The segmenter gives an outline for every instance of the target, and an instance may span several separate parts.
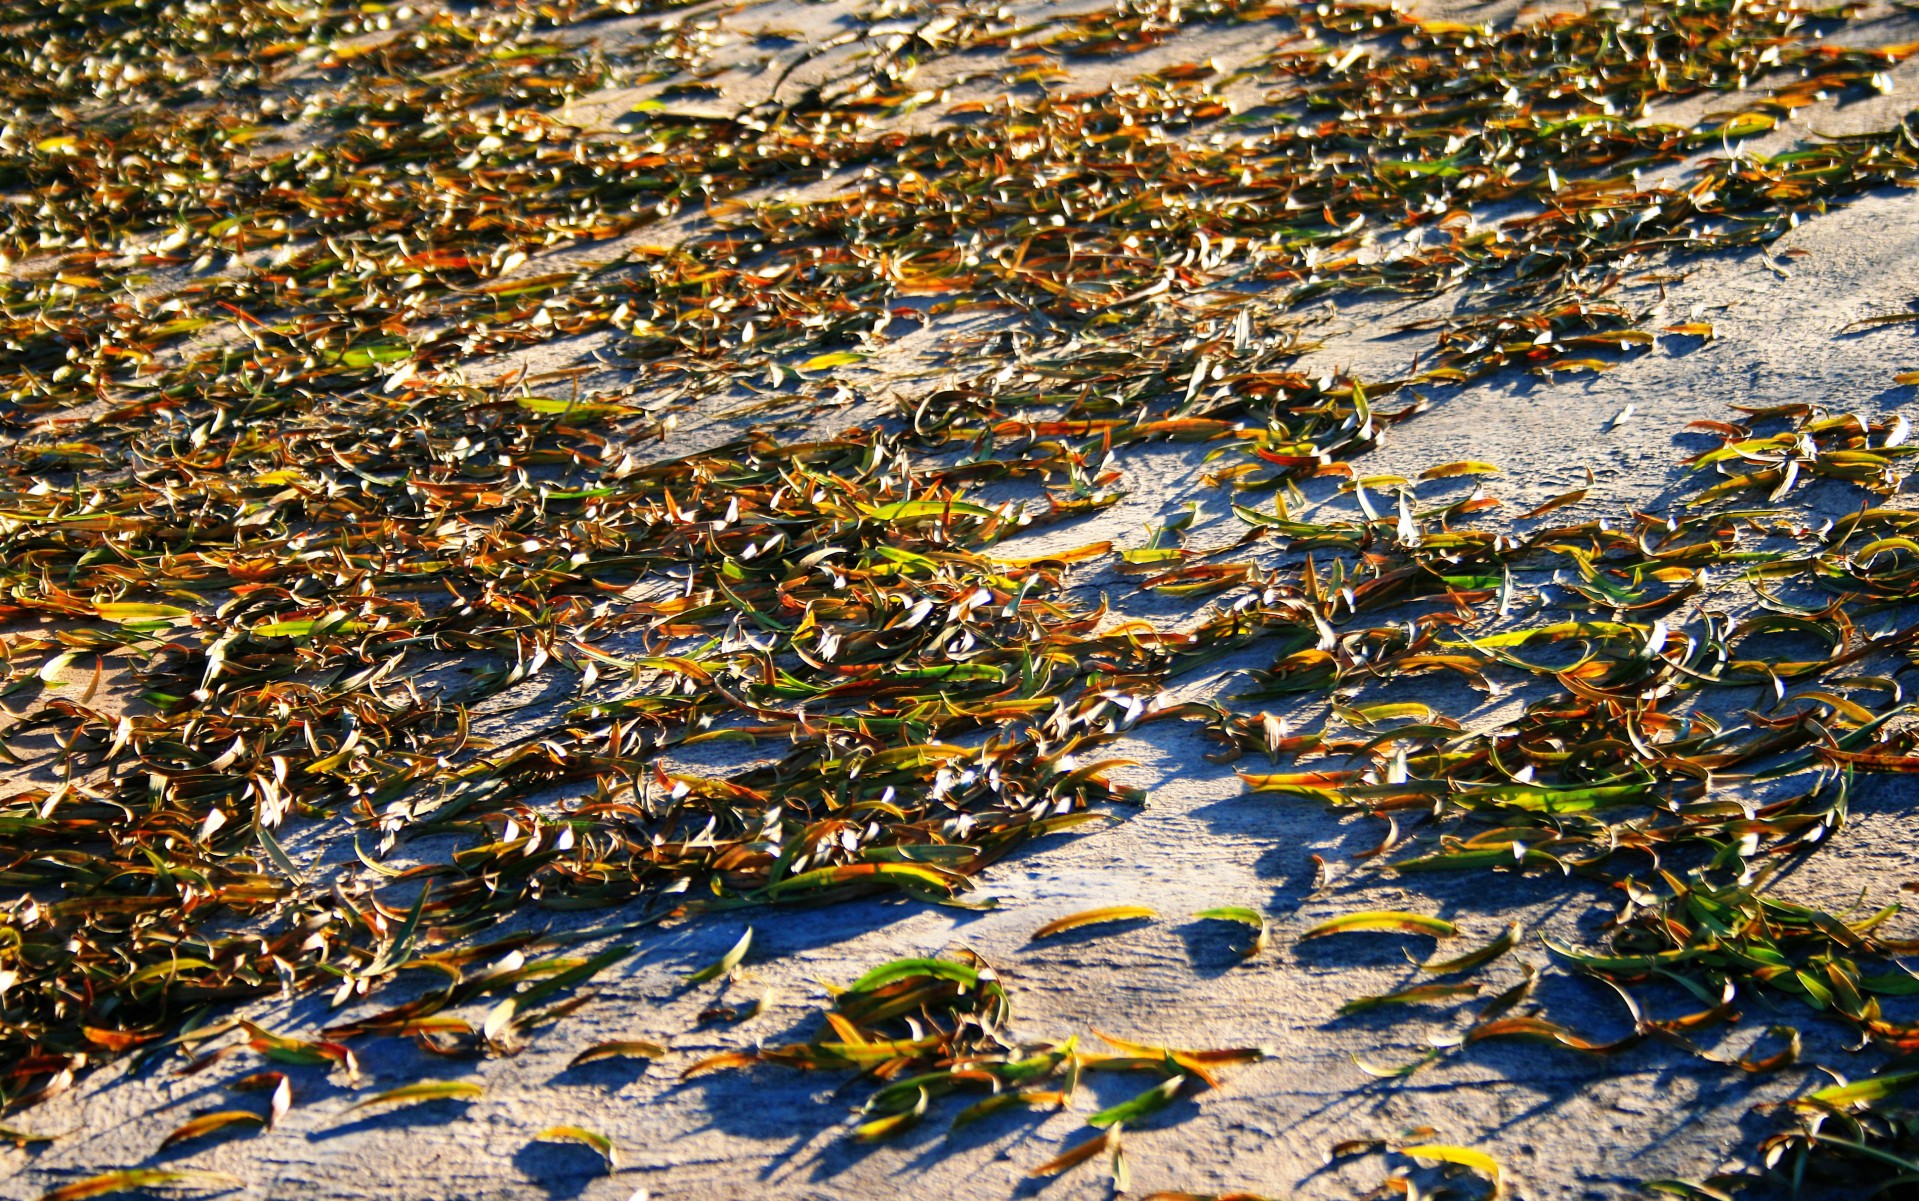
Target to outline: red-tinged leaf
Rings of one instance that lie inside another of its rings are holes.
[[[700,1059],[682,1071],[680,1079],[688,1079],[705,1072],[727,1068],[743,1067],[760,1061],[760,1056],[754,1053],[736,1052],[722,1052]]]
[[[225,1173],[188,1169],[135,1168],[109,1172],[56,1188],[43,1194],[38,1201],[86,1201],[86,1199],[171,1185],[186,1185],[197,1189],[225,1191],[245,1186],[243,1180]]]
[[[1036,1178],[1057,1175],[1100,1155],[1118,1144],[1122,1127],[1115,1124],[1096,1136],[1078,1144],[1029,1172],[1027,1176]]]
[[[1589,492],[1588,488],[1579,488],[1558,495],[1544,502],[1540,505],[1520,515],[1520,520],[1531,520],[1562,508],[1577,504],[1585,499]]]
[[[129,1050],[158,1036],[150,1033],[136,1033],[90,1026],[82,1026],[82,1033],[87,1040],[116,1053]]]

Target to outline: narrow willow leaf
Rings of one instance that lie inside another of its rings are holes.
[[[1520,515],[1520,520],[1528,520],[1538,518],[1556,510],[1576,504],[1584,500],[1590,490],[1586,488],[1578,488],[1555,496],[1536,507]]]
[[[551,415],[584,421],[601,418],[636,414],[645,411],[624,405],[570,400],[546,397],[524,396],[515,400],[519,407],[538,414]]]
[[[1037,941],[1063,933],[1091,925],[1152,919],[1158,916],[1157,911],[1149,907],[1133,905],[1122,905],[1083,911],[1060,918],[1042,925],[1030,935],[1029,941]]]
[[[190,1169],[135,1168],[109,1172],[56,1188],[42,1195],[38,1201],[77,1201],[119,1193],[155,1188],[172,1184],[186,1185],[201,1189],[229,1190],[245,1186],[243,1180],[225,1173]]]
[[[1828,1086],[1808,1094],[1798,1102],[1838,1108],[1861,1103],[1870,1103],[1885,1100],[1903,1091],[1919,1081],[1919,1070],[1887,1074],[1854,1082]]]
[[[1465,476],[1497,474],[1501,469],[1493,464],[1480,461],[1459,461],[1431,467],[1420,472],[1418,478],[1422,480],[1432,480]]]
[[[615,1040],[596,1044],[576,1055],[569,1063],[570,1068],[601,1060],[620,1057],[633,1057],[655,1060],[663,1058],[669,1053],[663,1045],[645,1040]]]
[[[1343,1017],[1385,1006],[1446,1000],[1477,995],[1482,990],[1479,984],[1430,984],[1415,986],[1384,994],[1356,998],[1340,1005],[1336,1012]]]
[[[956,1131],[1002,1110],[1042,1103],[1056,1099],[1058,1094],[1008,1090],[991,1095],[960,1110],[952,1119],[949,1129]]]
[[[267,1119],[258,1114],[243,1110],[228,1110],[204,1114],[193,1119],[174,1130],[163,1139],[160,1146],[164,1148],[181,1142],[203,1137],[234,1126],[263,1127]]]
[[[804,371],[818,371],[857,364],[865,360],[866,356],[858,352],[846,351],[820,353],[798,365],[798,369]]]
[[[266,827],[256,821],[254,828],[257,839],[275,865],[297,886],[304,886],[305,880],[303,876],[274,836]]]
[[[94,607],[98,615],[105,620],[121,623],[131,623],[169,621],[190,615],[190,611],[177,606],[157,604],[126,602],[101,602]]]
[[[1523,924],[1515,920],[1498,936],[1486,945],[1451,959],[1440,961],[1429,961],[1418,965],[1422,971],[1440,975],[1455,974],[1472,970],[1497,959],[1511,950],[1517,943],[1523,929]]]
[[[681,1072],[681,1079],[689,1079],[704,1072],[729,1068],[744,1067],[761,1061],[760,1056],[750,1052],[721,1052],[701,1059],[690,1065]]]
[[[1394,931],[1446,938],[1456,936],[1459,930],[1452,923],[1435,917],[1402,911],[1366,911],[1332,918],[1314,925],[1299,936],[1302,941],[1340,933],[1380,931]]]
[[[1398,1148],[1399,1153],[1408,1157],[1434,1160],[1464,1167],[1488,1180],[1492,1184],[1495,1197],[1503,1193],[1503,1176],[1498,1162],[1484,1152],[1462,1147],[1440,1144],[1422,1144]]]
[[[1245,1046],[1205,1049],[1173,1048],[1141,1043],[1096,1030],[1095,1035],[1103,1042],[1130,1055],[1163,1061],[1168,1058],[1185,1066],[1242,1064],[1256,1062],[1268,1057],[1271,1053],[1266,1048]]]
[[[928,1110],[929,1096],[925,1087],[915,1089],[915,1098],[910,1107],[899,1112],[885,1115],[859,1124],[854,1128],[854,1135],[857,1140],[865,1142],[878,1141],[895,1135],[916,1124]]]
[[[606,968],[630,955],[634,949],[629,946],[616,946],[601,952],[586,961],[541,981],[524,992],[509,997],[490,1010],[482,1026],[482,1037],[485,1042],[510,1053],[518,1048],[514,1033],[536,1017],[532,1008],[551,995],[587,981]]]
[[[715,962],[686,976],[684,981],[688,984],[699,984],[711,981],[730,972],[743,961],[751,946],[754,930],[749,926],[730,949]]]
[[[376,1105],[401,1104],[438,1100],[471,1100],[484,1095],[484,1088],[480,1083],[468,1081],[422,1081],[388,1090],[364,1099],[348,1108],[354,1110]]]
[[[1170,1104],[1190,1078],[1184,1074],[1176,1074],[1130,1099],[1097,1112],[1087,1118],[1087,1123],[1095,1128],[1113,1126],[1122,1123],[1132,1123],[1161,1109]]]
[[[1368,1063],[1355,1053],[1352,1057],[1355,1065],[1368,1075],[1380,1079],[1402,1079],[1410,1076],[1439,1058],[1443,1051],[1437,1047],[1431,1047],[1415,1060],[1401,1066],[1386,1068],[1378,1067]]]
[[[39,1144],[50,1143],[66,1135],[52,1135],[26,1131],[14,1127],[0,1126],[0,1141],[9,1142],[20,1148]]]
[[[617,1149],[610,1137],[575,1125],[555,1125],[543,1129],[535,1135],[536,1141],[572,1141],[591,1147],[602,1156],[610,1167],[617,1165]]]
[[[1098,1156],[1117,1144],[1122,1127],[1115,1124],[1096,1136],[1078,1144],[1029,1172],[1029,1177],[1043,1177],[1057,1175]]]
[[[1226,906],[1199,911],[1193,916],[1203,919],[1236,922],[1250,926],[1255,931],[1253,940],[1249,945],[1235,950],[1243,957],[1250,958],[1259,954],[1267,945],[1269,933],[1268,923],[1264,915],[1248,907]]]

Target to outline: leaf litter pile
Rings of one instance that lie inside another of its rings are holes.
[[[1410,883],[1436,872],[1524,873],[1617,901],[1606,946],[1549,946],[1557,967],[1613,986],[1633,1020],[1612,1042],[1514,1011],[1533,976],[1394,1077],[1488,1039],[1522,1039],[1601,1056],[1655,1038],[1695,1051],[1748,1004],[1801,1003],[1883,1051],[1883,1074],[1805,1093],[1754,1156],[1783,1179],[1898,1182],[1919,1174],[1919,1125],[1900,1099],[1919,1024],[1889,1014],[1919,989],[1888,919],[1801,907],[1769,888],[1779,869],[1839,836],[1858,775],[1919,771],[1900,674],[1918,658],[1919,514],[1896,507],[1911,429],[1813,400],[1712,421],[1673,515],[1563,524],[1582,490],[1516,515],[1486,491],[1495,463],[1445,463],[1414,479],[1363,475],[1363,454],[1451,392],[1493,375],[1601,373],[1667,339],[1710,339],[1706,321],[1648,327],[1647,283],[1708,256],[1755,252],[1835,202],[1919,180],[1919,122],[1846,137],[1787,137],[1795,109],[1875,94],[1917,45],[1845,48],[1861,9],[1757,0],[1632,4],[1481,26],[1365,3],[1116,2],[1075,15],[899,0],[848,10],[843,37],[767,60],[753,97],[712,104],[723,20],[670,4],[16,4],[5,15],[0,298],[5,751],[16,781],[0,808],[0,1097],[11,1114],[61,1093],[93,1065],[240,1035],[187,1069],[239,1052],[358,1074],[355,1039],[405,1035],[447,1055],[512,1054],[630,948],[583,957],[509,919],[535,909],[620,908],[621,922],[878,894],[965,905],[979,871],[1018,846],[1118,815],[1138,801],[1100,748],[1154,719],[1202,724],[1263,799],[1369,813],[1387,825],[1372,866]],[[1153,1083],[1037,1174],[1100,1159],[1123,1181],[1120,1131],[1256,1052],[1021,1041],[992,969],[964,958],[883,965],[836,996],[815,1041],[711,1059],[837,1070],[871,1081],[855,1136],[883,1139],[960,1092],[959,1125],[1006,1107],[1068,1106],[1080,1071],[1140,1072]],[[1088,519],[1121,500],[1126,467],[1168,442],[1199,442],[1240,534],[1202,546],[1189,515],[1130,548],[1095,539],[1036,554],[1015,536]],[[1403,378],[1309,371],[1316,303],[1452,296],[1455,315],[1404,327],[1427,346]],[[311,990],[342,1005],[380,993],[401,970],[440,972],[444,986],[303,1039],[237,1020],[230,1003]],[[1424,966],[1434,981],[1347,1008],[1471,1000],[1470,974],[1521,944],[1521,932]],[[168,1141],[272,1125],[292,1102],[283,1072],[238,1079],[270,1106],[202,1114]],[[1430,702],[1435,684],[1529,698],[1505,727],[1474,732]],[[1249,650],[1265,656],[1253,683],[1203,703],[1170,698],[1178,675]],[[1260,48],[1242,64],[1124,65],[1223,28]],[[1159,625],[1085,598],[1104,571],[1186,613]],[[887,376],[887,347],[959,320],[924,374]],[[70,1198],[207,1176],[137,1167],[54,1190]],[[1304,933],[1452,927],[1397,910],[1346,915]],[[1499,1185],[1497,1163],[1469,1149],[1421,1143],[1402,1150]],[[1736,1075],[1791,1066],[1800,1034],[1782,1024],[1772,1052],[1718,1060]],[[1698,998],[1694,1012],[1648,1018],[1634,992],[1656,982]],[[725,775],[689,768],[702,743],[748,746],[753,764]],[[369,1094],[365,1106],[471,1096],[457,1080]],[[352,847],[350,863],[302,869],[289,851],[324,836]],[[1202,915],[1251,927],[1267,942],[1265,916],[1232,906]],[[1318,517],[1307,491],[1351,500],[1353,517]],[[541,688],[503,732],[479,719]],[[589,1129],[554,1126],[545,1136],[616,1150]],[[1700,605],[1728,590],[1751,601],[1737,618]],[[675,430],[719,409],[692,451]],[[1047,930],[1153,915],[1081,914]],[[621,1042],[582,1057],[661,1052]],[[451,1011],[488,1000],[480,1029]],[[529,372],[536,350],[575,365]]]

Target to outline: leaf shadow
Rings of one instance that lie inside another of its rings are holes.
[[[1252,944],[1257,932],[1246,924],[1228,920],[1196,919],[1177,926],[1175,931],[1186,945],[1188,965],[1202,978],[1217,978],[1246,963],[1250,957],[1242,952]]]
[[[544,1191],[549,1198],[563,1199],[581,1196],[597,1179],[610,1174],[609,1166],[598,1152],[587,1146],[553,1141],[534,1140],[529,1142],[513,1155],[513,1163],[525,1180]]]
[[[470,1101],[455,1099],[436,1099],[406,1105],[387,1111],[377,1112],[322,1130],[309,1132],[306,1137],[309,1142],[324,1142],[348,1136],[417,1127],[450,1125],[467,1117],[472,1107]]]

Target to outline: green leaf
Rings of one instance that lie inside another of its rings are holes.
[[[999,515],[996,511],[981,505],[955,500],[907,500],[876,506],[859,505],[859,510],[864,516],[887,523],[928,518],[943,518],[949,516],[973,517],[982,520],[996,519]]]
[[[579,420],[594,420],[612,417],[637,415],[643,413],[644,409],[608,402],[600,402],[536,396],[523,396],[516,399],[517,406],[529,412]]]
[[[611,1139],[605,1135],[574,1125],[555,1125],[543,1129],[535,1135],[535,1141],[568,1141],[581,1143],[592,1148],[600,1154],[611,1168],[617,1164],[617,1148]]]
[[[349,1107],[349,1111],[377,1105],[392,1104],[407,1104],[436,1100],[470,1100],[483,1096],[484,1088],[480,1083],[469,1081],[422,1081],[391,1089],[362,1100]]]
[[[1826,1106],[1841,1107],[1859,1103],[1871,1103],[1887,1099],[1919,1081],[1919,1071],[1909,1071],[1878,1076],[1850,1083],[1832,1085],[1812,1092],[1797,1103],[1803,1104],[1808,1102]]]
[[[1201,919],[1234,922],[1250,926],[1255,932],[1253,941],[1249,946],[1237,949],[1240,956],[1249,958],[1258,954],[1267,945],[1269,929],[1265,916],[1254,909],[1237,906],[1223,906],[1197,911],[1194,916]]]
[[[917,1123],[927,1111],[929,1100],[927,1089],[920,1087],[915,1090],[916,1096],[911,1106],[899,1112],[885,1115],[860,1124],[854,1128],[855,1138],[860,1141],[875,1141],[895,1135]]]
[[[978,969],[952,960],[929,958],[906,958],[893,961],[867,972],[847,988],[848,993],[871,992],[899,980],[922,976],[930,976],[946,979],[970,988],[980,984],[981,975]]]
[[[686,976],[685,983],[695,985],[710,981],[730,972],[743,961],[751,945],[754,932],[752,927],[748,927],[732,947],[715,962]]]
[[[1171,1102],[1191,1077],[1183,1073],[1174,1075],[1128,1100],[1097,1112],[1087,1119],[1087,1124],[1101,1129],[1121,1123],[1131,1123],[1163,1108]]]

